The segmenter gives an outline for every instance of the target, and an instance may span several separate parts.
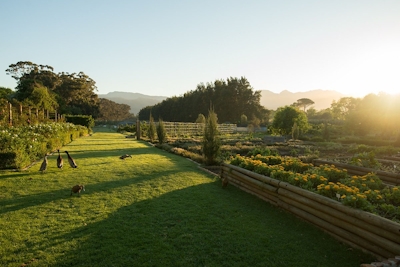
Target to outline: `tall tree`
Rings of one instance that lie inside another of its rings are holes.
[[[285,135],[289,135],[292,131],[294,124],[296,123],[297,127],[300,132],[307,130],[308,126],[308,120],[306,114],[295,107],[289,106],[281,107],[276,111],[273,121],[272,126],[273,131],[280,134]]]
[[[98,91],[94,81],[89,76],[82,72],[69,74],[70,73],[60,73],[59,76],[62,83],[54,89],[57,94],[61,112],[63,113],[77,115],[81,114],[84,115],[91,115],[95,118],[97,118],[99,114],[99,99],[95,91]]]
[[[337,101],[333,101],[331,105],[332,114],[334,119],[343,120],[345,120],[347,115],[351,114],[349,113],[355,110],[360,100],[359,98],[348,97],[344,97],[342,98],[341,98]]]
[[[298,99],[296,104],[299,108],[303,108],[304,112],[306,112],[306,108],[309,106],[313,105],[314,103],[315,102],[310,99],[306,98],[300,98],[302,99]]]

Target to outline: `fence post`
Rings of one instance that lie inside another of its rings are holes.
[[[9,113],[8,111],[9,116],[8,120],[9,122],[9,126],[12,126],[13,122],[12,121],[12,105],[13,104],[9,103],[8,108]]]
[[[140,140],[141,136],[140,135],[140,121],[138,118],[136,121],[136,134],[137,140]]]
[[[54,121],[57,122],[57,115],[58,117],[57,112],[55,109],[55,113],[54,118],[55,116]]]

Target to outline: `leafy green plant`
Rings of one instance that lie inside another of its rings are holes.
[[[355,155],[351,158],[349,163],[352,165],[369,168],[379,169],[379,168],[381,165],[377,159],[375,157],[375,153],[371,151],[372,152],[366,152],[360,153]]]

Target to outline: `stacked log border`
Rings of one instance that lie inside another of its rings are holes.
[[[382,171],[369,168],[362,167],[341,163],[328,161],[316,159],[317,160],[313,160],[313,165],[318,166],[326,164],[330,165],[334,165],[336,167],[340,169],[346,169],[349,174],[354,175],[365,175],[372,172],[376,174],[384,183],[391,185],[396,186],[400,185],[400,174],[393,173],[387,172]]]
[[[339,202],[275,179],[270,178],[230,164],[223,163],[221,170],[221,178],[229,183],[274,205],[280,207],[301,218],[315,225],[324,231],[339,240],[353,247],[367,252],[372,254],[381,260],[395,257],[396,255],[400,255],[400,224],[373,214],[345,206]]]

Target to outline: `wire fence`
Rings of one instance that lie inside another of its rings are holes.
[[[21,104],[14,105],[9,102],[0,103],[0,126],[17,126],[33,124],[52,121],[57,122],[65,121],[65,117],[57,112],[56,110],[42,109],[29,106],[24,106]]]
[[[203,135],[204,131],[205,124],[203,123],[196,123],[176,122],[163,122],[167,134],[172,137],[173,136],[188,136]],[[224,133],[231,133],[235,132],[237,128],[237,124],[218,124],[217,128],[218,128],[219,132]]]

